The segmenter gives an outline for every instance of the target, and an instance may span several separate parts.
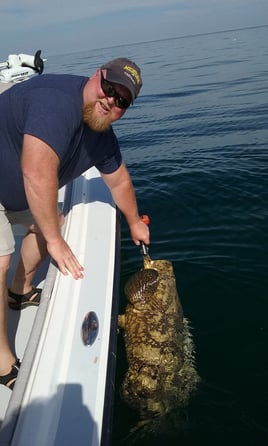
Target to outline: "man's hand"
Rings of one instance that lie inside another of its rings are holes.
[[[82,272],[84,269],[79,262],[71,250],[69,246],[64,240],[63,238],[60,238],[55,241],[47,243],[47,247],[48,251],[51,256],[57,263],[60,270],[62,274],[67,275],[70,273],[74,279],[80,279],[84,277]]]
[[[131,236],[133,240],[133,241],[136,245],[140,245],[141,240],[144,244],[149,245],[150,241],[150,235],[148,226],[142,220],[138,220],[137,222],[129,226],[130,228]]]

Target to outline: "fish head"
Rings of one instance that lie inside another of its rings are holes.
[[[143,268],[146,269],[152,269],[156,270],[159,274],[162,274],[166,276],[174,276],[173,266],[171,261],[167,260],[153,260],[148,256],[144,256],[143,264]]]
[[[143,269],[132,275],[126,284],[125,289],[125,293],[128,300],[134,307],[137,310],[146,310],[150,309],[153,311],[163,313],[170,304],[170,300],[172,300],[173,292],[175,292],[175,277],[172,262],[165,260],[152,260],[147,254],[144,259]]]
[[[158,275],[158,287],[153,291],[155,291],[151,296],[150,302],[152,310],[164,313],[168,310],[174,311],[174,304],[177,309],[178,301],[177,296],[176,285],[176,281],[172,262],[168,260],[151,260],[148,255],[147,258],[144,258],[144,266],[143,264],[144,271],[156,271]]]
[[[158,285],[159,280],[159,276],[157,271],[153,269],[144,269],[132,275],[126,284],[125,289],[125,293],[128,300],[136,309],[142,310],[147,307],[150,302],[150,300],[155,293]]]

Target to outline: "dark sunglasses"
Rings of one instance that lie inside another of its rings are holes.
[[[104,93],[107,97],[112,97],[114,98],[114,102],[117,107],[121,109],[127,109],[130,105],[130,103],[124,98],[117,93],[113,85],[108,81],[104,78],[102,71],[101,72],[101,87]]]

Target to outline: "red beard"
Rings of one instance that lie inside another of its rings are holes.
[[[109,116],[105,117],[101,117],[97,115],[95,111],[95,107],[96,103],[92,103],[94,104],[88,104],[83,106],[83,120],[85,124],[89,126],[92,130],[99,132],[101,132],[109,130],[111,126],[111,120]]]

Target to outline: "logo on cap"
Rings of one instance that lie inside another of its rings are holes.
[[[128,65],[125,65],[124,67],[124,71],[125,71],[131,74],[131,75],[134,79],[137,85],[141,84],[141,79],[137,71],[138,70],[136,70],[132,67]],[[129,75],[128,77],[130,77]],[[132,80],[133,82],[133,79]]]

